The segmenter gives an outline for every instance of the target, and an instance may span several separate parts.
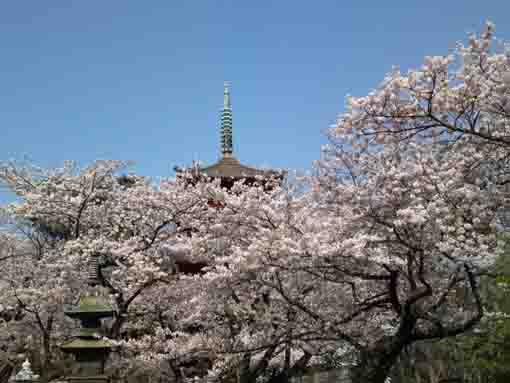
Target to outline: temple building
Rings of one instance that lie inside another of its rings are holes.
[[[271,179],[282,181],[286,173],[273,170],[263,170],[241,164],[239,160],[234,156],[233,145],[233,124],[231,100],[229,82],[224,82],[224,91],[223,108],[221,112],[221,119],[220,123],[221,139],[220,145],[221,151],[220,159],[212,165],[205,167],[200,167],[199,164],[187,169],[175,168],[177,178],[191,174],[192,178],[196,180],[203,178],[220,179],[221,186],[230,189],[236,181],[244,180],[247,184],[264,183]]]

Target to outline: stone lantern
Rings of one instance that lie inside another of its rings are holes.
[[[30,363],[27,358],[22,364],[22,368],[16,375],[12,376],[9,380],[10,383],[24,383],[37,382],[39,378],[39,375],[33,373],[31,369],[31,367]]]
[[[101,319],[113,316],[113,309],[101,297],[98,290],[94,288],[98,283],[98,267],[97,258],[94,257],[91,262],[91,270],[89,278],[89,290],[79,301],[78,307],[65,311],[65,314],[71,318],[80,320],[81,326],[79,335],[74,339],[61,345],[62,350],[75,356],[76,366],[73,376],[67,377],[66,380],[71,383],[75,382],[90,383],[102,383],[110,381],[108,377],[105,373],[105,363],[112,345],[106,340],[102,339],[100,333]]]

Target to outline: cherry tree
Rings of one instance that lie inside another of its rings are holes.
[[[17,248],[9,249],[2,258],[2,265],[8,272],[2,276],[2,283],[9,287],[2,290],[2,303],[22,312],[20,320],[9,322],[9,333],[20,340],[24,327],[31,326],[38,329],[37,335],[43,345],[43,368],[47,370],[51,364],[51,352],[59,341],[72,335],[72,326],[62,315],[66,305],[73,304],[86,289],[87,270],[91,257],[98,257],[100,266],[99,277],[104,293],[108,295],[115,310],[115,317],[105,330],[107,335],[114,339],[127,339],[141,334],[133,330],[140,316],[153,312],[159,297],[151,295],[158,284],[171,284],[176,270],[176,257],[180,255],[189,236],[181,233],[182,228],[191,226],[207,206],[206,188],[192,187],[188,184],[164,181],[157,185],[144,178],[133,175],[122,176],[118,173],[128,164],[118,161],[98,161],[82,169],[69,162],[61,169],[43,170],[26,164],[4,163],[0,169],[1,181],[19,196],[20,201],[7,206],[3,209],[12,222],[3,226],[11,239],[10,243],[24,243]],[[151,332],[151,326],[146,325],[142,331]]]
[[[426,58],[424,66],[403,75],[396,69],[387,77],[379,88],[366,97],[349,99],[348,110],[328,133],[332,144],[326,148],[324,160],[319,164],[323,175],[317,179],[317,188],[325,199],[325,204],[342,216],[349,239],[343,242],[358,247],[351,257],[355,264],[338,265],[338,259],[324,259],[344,275],[341,279],[366,288],[364,297],[355,307],[373,315],[378,311],[388,315],[378,329],[390,325],[390,334],[369,337],[370,341],[360,345],[360,363],[355,375],[359,381],[382,381],[397,354],[407,345],[420,340],[453,336],[472,328],[483,316],[483,304],[479,292],[479,277],[489,271],[500,250],[496,235],[498,228],[498,215],[505,206],[507,198],[510,110],[510,56],[504,44],[499,52],[493,36],[493,27],[489,22],[481,36],[471,36],[468,46],[460,44],[452,55]]]
[[[331,344],[356,356],[351,371],[356,382],[384,382],[395,360],[405,347],[418,341],[456,336],[472,328],[483,317],[484,307],[479,287],[480,277],[488,274],[502,247],[497,238],[499,215],[507,200],[510,111],[510,55],[503,44],[499,52],[493,36],[493,26],[489,23],[481,36],[472,36],[467,46],[460,44],[452,55],[426,58],[424,67],[402,75],[396,68],[375,91],[365,97],[349,99],[347,110],[329,132],[330,144],[324,148],[324,158],[317,163],[318,175],[309,180],[310,192],[296,195],[278,187],[271,193],[241,186],[222,196],[222,210],[209,220],[214,224],[201,227],[204,242],[222,239],[222,253],[211,258],[215,266],[208,277],[219,289],[234,290],[237,298],[230,301],[234,311],[254,312],[255,323],[249,326],[234,352],[250,350],[258,353],[291,344],[293,349]],[[279,312],[270,312],[268,320],[251,307],[264,295],[278,304]],[[293,329],[284,334],[270,331],[270,323],[288,323],[277,327]],[[263,328],[271,337],[258,336],[256,328]],[[299,320],[285,319],[286,312]]]
[[[179,344],[167,341],[172,331],[161,331],[145,338],[142,344],[136,340],[130,343],[132,347],[137,347],[155,360],[168,359],[170,350],[173,359],[203,352],[211,364],[209,379],[225,380],[237,378],[244,382],[254,382],[261,378],[268,378],[273,381],[281,381],[304,373],[309,364],[333,355],[343,343],[323,332],[323,328],[310,321],[307,315],[288,302],[288,297],[278,292],[279,283],[313,300],[314,281],[306,274],[292,270],[284,270],[279,262],[293,262],[292,256],[279,249],[272,255],[276,260],[260,258],[270,246],[287,246],[299,237],[298,223],[314,210],[308,197],[296,198],[295,190],[288,190],[275,184],[270,187],[266,184],[257,186],[238,183],[228,191],[217,188],[211,196],[215,201],[200,220],[189,243],[191,253],[208,260],[207,273],[200,278],[194,280],[192,300],[194,310],[185,315],[181,313]],[[191,319],[189,323],[199,327],[197,332],[183,336],[187,314]],[[312,209],[305,212],[307,205]]]
[[[177,380],[191,378],[194,374],[203,375],[209,366],[209,379],[221,380],[238,378],[245,382],[254,382],[259,378],[273,373],[278,378],[292,370],[292,374],[303,373],[309,361],[320,352],[303,342],[296,344],[290,341],[289,334],[303,317],[274,293],[262,282],[267,271],[246,268],[241,258],[232,258],[236,249],[240,250],[252,242],[259,243],[250,235],[259,233],[249,228],[250,224],[261,224],[253,219],[251,209],[257,209],[265,204],[279,204],[278,195],[284,196],[280,188],[275,186],[269,192],[267,187],[238,184],[228,191],[214,183],[194,184],[195,188],[207,188],[208,207],[198,218],[189,223],[194,229],[180,245],[187,258],[199,259],[208,265],[202,275],[179,275],[169,284],[154,286],[148,305],[164,309],[164,316],[171,316],[175,320],[161,320],[156,316],[144,316],[140,321],[149,322],[156,330],[136,339],[132,338],[121,344],[144,362],[158,368],[165,366]]]
[[[34,259],[30,254],[17,254],[13,258],[2,262],[2,283],[3,287],[0,296],[3,308],[2,335],[6,337],[7,353],[12,358],[19,353],[25,353],[35,356],[42,373],[43,378],[49,378],[57,351],[55,345],[62,341],[77,327],[64,319],[63,307],[75,303],[74,297],[78,296],[83,287],[83,280],[76,269],[68,262],[62,262],[60,255],[55,253],[47,254],[43,260]]]
[[[204,373],[190,370],[189,365],[201,361],[212,379],[240,378],[243,382],[286,381],[314,364],[339,363],[349,368],[355,382],[383,383],[400,352],[417,341],[455,336],[475,327],[485,312],[479,285],[480,277],[490,274],[502,247],[498,241],[499,217],[508,200],[508,167],[510,136],[510,52],[495,40],[490,22],[480,36],[471,36],[468,45],[460,44],[451,55],[426,58],[422,68],[403,74],[396,68],[367,97],[349,98],[346,111],[328,133],[330,142],[317,166],[317,174],[292,185],[248,185],[241,182],[226,191],[216,182],[163,181],[157,184],[138,176],[118,176],[127,163],[101,160],[81,170],[68,163],[63,168],[49,171],[10,163],[0,165],[0,178],[22,201],[4,209],[14,222],[9,230],[31,247],[30,257],[10,264],[6,299],[16,303],[31,324],[41,320],[40,333],[44,334],[49,319],[61,322],[53,308],[72,299],[84,280],[80,273],[92,256],[100,257],[102,287],[109,293],[117,314],[107,330],[131,359],[157,368],[163,365],[181,381]],[[178,265],[184,260],[200,264],[200,272],[184,276]],[[34,280],[27,284],[25,275],[31,275]]]

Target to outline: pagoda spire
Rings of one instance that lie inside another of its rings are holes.
[[[221,114],[221,146],[222,154],[223,158],[227,158],[232,157],[233,153],[232,125],[232,111],[230,97],[229,83],[225,81],[224,86],[224,103],[223,108]]]

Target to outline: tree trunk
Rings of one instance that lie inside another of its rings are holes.
[[[115,340],[119,340],[121,336],[121,330],[123,325],[124,325],[126,319],[126,315],[127,309],[126,311],[123,307],[119,305],[119,307],[120,307],[118,312],[114,313],[113,322],[110,328],[106,330],[106,335],[110,338]]]
[[[45,331],[43,334],[42,344],[41,377],[41,381],[45,382],[49,380],[49,376],[51,371],[51,348],[50,337],[49,333]]]
[[[361,352],[360,358],[358,364],[351,369],[350,374],[352,383],[384,383],[403,348],[404,344],[400,342],[397,342],[387,339],[374,347]]]
[[[13,366],[10,363],[6,362],[2,362],[2,364],[0,364],[0,383],[8,383],[9,379],[11,376],[14,370]]]

